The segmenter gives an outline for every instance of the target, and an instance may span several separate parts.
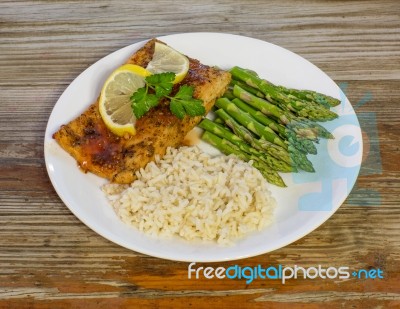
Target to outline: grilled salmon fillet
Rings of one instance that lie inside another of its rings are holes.
[[[61,126],[59,130],[53,134],[54,138],[64,150],[74,157],[83,171],[90,172],[116,183],[125,184],[130,183],[136,179],[135,172],[154,159],[156,155],[163,156],[168,146],[175,147],[180,147],[187,133],[201,121],[202,116],[190,117],[186,116],[181,120],[171,113],[169,109],[169,102],[165,100],[152,109],[136,122],[136,134],[127,138],[116,136],[108,129],[101,118],[97,100],[81,115],[66,125]],[[183,81],[174,87],[176,88],[183,84],[194,86],[194,97],[202,100],[207,112],[212,108],[216,99],[224,93],[231,79],[230,73],[202,64],[198,60],[189,58],[189,71]],[[152,39],[128,59],[127,63],[134,64],[144,67],[151,61],[156,40]]]

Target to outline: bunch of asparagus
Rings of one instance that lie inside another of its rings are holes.
[[[339,117],[329,108],[341,104],[339,100],[317,92],[306,90],[297,90],[275,85],[259,77],[255,72],[238,67],[231,68],[232,80],[231,85],[222,98],[217,100],[215,113],[217,117],[214,121],[203,119],[199,126],[205,130],[202,139],[228,155],[233,154],[245,161],[252,161],[253,166],[258,169],[269,182],[282,187],[286,186],[278,172],[295,172],[302,170],[309,172],[315,172],[312,163],[307,159],[307,154],[317,154],[316,144],[320,138],[333,138],[332,134],[315,121],[328,121]]]

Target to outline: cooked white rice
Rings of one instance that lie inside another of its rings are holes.
[[[263,229],[271,220],[275,202],[268,189],[268,184],[257,169],[233,156],[222,156],[213,157],[203,152],[196,146],[194,147],[182,147],[178,149],[170,148],[162,159],[158,158],[136,173],[138,179],[130,185],[107,184],[102,188],[119,217],[126,223],[131,225],[148,234],[167,237],[178,236],[188,240],[212,240],[222,244],[231,244],[235,240],[253,231]]]

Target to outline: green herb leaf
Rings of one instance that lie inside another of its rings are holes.
[[[173,82],[175,79],[175,73],[171,72],[168,72],[164,73],[156,74],[146,77],[146,81],[149,86],[153,89],[154,89],[156,96],[160,98],[167,96],[171,93],[173,86]]]
[[[148,88],[147,86],[137,90],[131,97],[132,107],[134,113],[137,119],[141,118],[144,114],[145,114],[153,107],[157,106],[159,102],[159,98],[156,95],[152,94],[148,94]]]
[[[193,96],[194,89],[193,86],[184,85],[180,87],[178,92],[176,94],[174,98],[177,99],[181,99],[185,100],[187,99],[191,99]]]
[[[185,115],[186,115],[184,106],[178,101],[172,101],[171,99],[170,106],[170,110],[174,115],[180,119],[183,119]]]
[[[203,101],[199,99],[193,98],[194,87],[186,85],[181,86],[174,97],[170,96],[173,86],[173,82],[175,79],[175,73],[169,72],[165,73],[156,74],[146,77],[146,86],[137,90],[131,97],[132,108],[137,120],[145,114],[153,107],[157,106],[164,97],[170,100],[170,111],[180,119],[183,119],[185,115],[194,116],[204,115],[206,111],[203,105]],[[149,89],[153,90],[155,93],[149,93]]]
[[[184,85],[180,87],[180,88],[176,95],[171,99],[170,104],[170,111],[180,119],[183,119],[186,114],[192,117],[197,116],[204,115],[206,111],[205,110],[202,100],[197,99],[193,98],[194,89],[192,86]]]

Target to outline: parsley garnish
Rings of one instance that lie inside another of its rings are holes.
[[[157,106],[164,97],[170,100],[170,111],[180,119],[183,119],[186,114],[191,117],[204,115],[206,111],[203,105],[203,101],[199,99],[193,98],[193,94],[194,90],[193,86],[184,85],[180,87],[178,91],[174,96],[170,96],[173,88],[173,82],[175,78],[175,74],[171,72],[163,73],[151,75],[145,78],[146,85],[132,94],[131,99],[133,112],[138,120],[153,107]],[[150,88],[155,93],[149,93]]]
[[[194,90],[192,86],[184,85],[179,88],[179,90],[173,98],[171,98],[170,104],[170,108],[171,112],[179,118],[182,119],[186,114],[192,117],[205,114],[205,109],[202,100],[197,99],[193,98],[193,92]]]

